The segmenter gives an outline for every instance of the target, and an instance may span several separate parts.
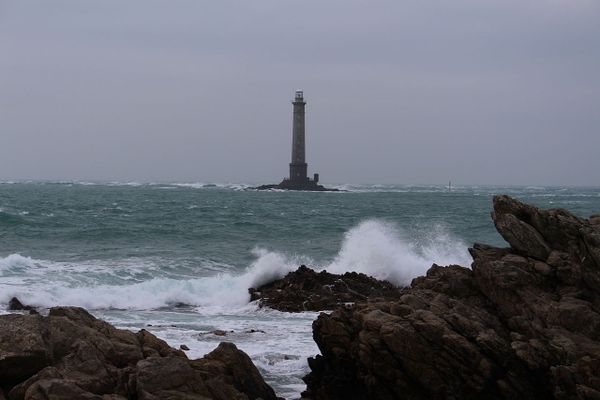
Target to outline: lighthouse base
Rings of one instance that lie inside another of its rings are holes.
[[[284,179],[281,183],[277,184],[263,185],[253,188],[257,190],[264,190],[277,189],[282,190],[305,191],[340,191],[339,189],[335,189],[327,188],[317,183],[317,181],[306,178],[306,180],[296,180]]]

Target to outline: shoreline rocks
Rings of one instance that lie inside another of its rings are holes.
[[[493,220],[499,232],[512,247],[503,249],[476,243],[470,251],[474,260],[471,270],[457,265],[442,267],[434,265],[425,276],[416,278],[398,300],[357,304],[353,307],[339,308],[330,315],[322,313],[313,324],[313,336],[322,354],[308,360],[311,371],[305,378],[308,390],[302,395],[313,400],[391,399],[395,398],[416,399],[470,398],[585,399],[600,399],[600,222],[598,218],[582,219],[562,209],[543,210],[506,196],[496,196],[494,200]]]
[[[280,311],[291,312],[332,310],[341,305],[377,299],[382,300],[390,300],[399,298],[401,294],[401,289],[386,281],[381,281],[361,273],[350,272],[340,275],[332,274],[325,271],[317,272],[303,265],[295,271],[288,273],[285,277],[266,284],[258,288],[250,288],[251,301],[259,300],[260,307],[266,306]]]
[[[216,399],[220,400],[239,399],[254,399],[273,400],[277,398],[272,388],[268,386],[248,356],[231,343],[221,342],[217,348],[203,358],[190,361],[183,351],[174,349],[145,329],[136,333],[118,329],[107,323],[94,317],[81,307],[55,307],[50,309],[47,317],[38,315],[9,314],[0,316],[0,389],[9,400],[82,399],[114,400],[121,399]]]

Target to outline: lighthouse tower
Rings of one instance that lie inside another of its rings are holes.
[[[276,189],[307,191],[338,191],[338,189],[330,189],[318,184],[319,180],[319,174],[315,173],[312,179],[307,176],[307,165],[305,157],[305,102],[302,90],[296,90],[294,98],[292,102],[293,106],[292,146],[291,161],[289,165],[289,178],[285,178],[278,184],[261,185],[253,189],[263,190]]]
[[[302,89],[295,92],[295,97],[292,102],[293,106],[292,148],[291,162],[289,165],[290,171],[289,180],[292,185],[302,185],[306,184],[308,180],[307,173],[307,164],[305,160],[305,108],[306,102],[304,101]]]

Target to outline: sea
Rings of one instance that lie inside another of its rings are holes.
[[[490,216],[493,194],[507,194],[543,207],[565,208],[584,218],[600,211],[600,188],[467,186],[423,185],[332,185],[341,192],[252,191],[252,184],[101,182],[5,182],[0,183],[0,313],[4,313],[9,299],[15,295],[24,303],[46,308],[58,305],[80,306],[120,328],[133,330],[146,329],[176,347],[186,344],[188,358],[202,357],[223,341],[231,341],[249,355],[279,396],[295,400],[305,388],[301,378],[309,371],[306,358],[320,353],[312,338],[311,325],[319,313],[283,313],[251,304],[248,289],[276,279],[304,264],[315,269],[338,273],[358,271],[405,286],[415,277],[424,274],[433,262],[441,265],[458,264],[468,267],[472,261],[467,248],[476,242],[504,246],[506,242],[496,233]]]

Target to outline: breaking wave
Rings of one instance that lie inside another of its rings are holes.
[[[360,272],[401,285],[408,285],[414,277],[424,274],[433,262],[442,265],[455,264],[469,266],[471,261],[465,244],[453,237],[440,227],[433,227],[429,232],[410,236],[393,224],[378,220],[367,220],[346,232],[339,252],[331,261],[318,265],[308,257],[294,256],[259,248],[252,250],[256,260],[240,274],[225,272],[212,276],[189,279],[189,276],[155,277],[134,283],[111,284],[103,283],[104,275],[98,275],[92,283],[89,276],[78,282],[73,281],[69,268],[65,268],[63,280],[49,279],[49,274],[56,275],[62,267],[60,263],[54,263],[52,268],[43,266],[49,262],[36,260],[16,254],[0,259],[0,303],[7,303],[12,296],[18,296],[26,303],[47,307],[58,305],[69,305],[80,306],[90,309],[129,309],[146,310],[181,304],[199,307],[226,309],[247,306],[249,299],[248,288],[258,286],[283,276],[303,263],[313,266],[317,270],[327,270],[333,273],[352,271]],[[149,268],[150,273],[157,271]]]
[[[333,261],[325,268],[330,272],[341,274],[348,271],[360,272],[404,286],[409,285],[412,279],[425,273],[433,263],[444,265],[457,264],[465,266],[469,266],[472,261],[465,244],[449,235],[442,227],[436,226],[430,231],[420,237],[416,236],[410,238],[393,224],[378,220],[367,220],[347,232],[340,251]]]

